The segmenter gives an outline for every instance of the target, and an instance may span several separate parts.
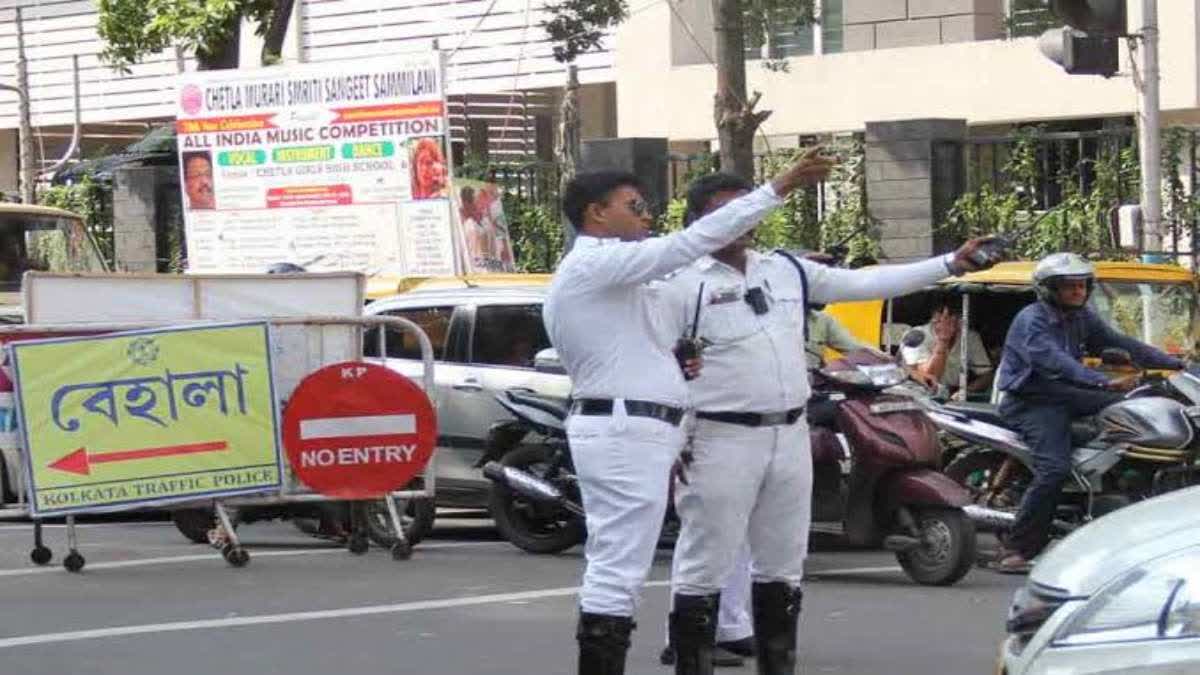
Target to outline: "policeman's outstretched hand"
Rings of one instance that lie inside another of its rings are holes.
[[[792,165],[776,176],[772,182],[772,186],[776,194],[780,197],[784,197],[798,187],[816,185],[825,180],[836,162],[834,158],[826,154],[823,146],[816,146],[804,152]]]
[[[987,269],[1004,259],[1008,252],[1007,242],[999,237],[989,236],[970,239],[955,251],[951,264],[954,274],[960,274]]]

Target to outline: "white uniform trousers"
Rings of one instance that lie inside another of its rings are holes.
[[[751,427],[697,419],[692,449],[693,461],[687,469],[688,485],[676,483],[676,508],[681,520],[673,578],[677,593],[688,595],[706,595],[719,592],[734,567],[740,546],[745,540],[749,544],[753,582],[786,582],[796,586],[801,582],[809,535],[812,485],[812,466],[807,422],[803,417],[792,425]]]
[[[747,542],[740,548],[733,568],[721,590],[716,638],[716,642],[732,642],[744,639],[754,635],[752,616],[750,612],[751,596],[750,550]],[[673,587],[669,605],[672,609],[675,589]],[[673,559],[673,578],[675,567],[679,559],[677,555]],[[669,619],[667,641],[669,644]],[[676,546],[676,554],[681,550]]]
[[[567,421],[567,431],[585,510],[588,535],[585,549],[586,565],[580,597],[581,610],[589,613],[629,617],[635,614],[641,590],[652,564],[667,505],[671,466],[684,444],[682,428],[647,418],[626,416],[622,402],[618,398],[611,416],[572,415]]]

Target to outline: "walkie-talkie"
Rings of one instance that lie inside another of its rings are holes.
[[[1041,214],[1027,225],[1014,232],[987,236],[969,257],[972,262],[981,268],[990,266],[1006,258],[1014,247],[1016,241],[1030,232],[1044,219],[1059,209],[1050,209]]]
[[[699,289],[691,328],[690,336],[679,337],[674,347],[674,354],[686,380],[694,379],[687,371],[685,367],[686,363],[699,357],[703,346],[702,342],[698,337],[698,322],[703,301],[705,284],[702,282]]]

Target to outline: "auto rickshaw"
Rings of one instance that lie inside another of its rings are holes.
[[[1031,281],[1035,261],[1003,262],[988,270],[947,279],[927,289],[887,301],[876,300],[829,305],[826,310],[861,340],[895,355],[905,334],[911,327],[928,323],[935,300],[948,293],[959,297],[962,317],[960,337],[955,348],[962,350],[962,363],[966,363],[966,330],[975,330],[980,336],[995,368],[1010,323],[1020,309],[1037,299]],[[1193,350],[1197,333],[1195,310],[1197,295],[1196,278],[1191,271],[1178,266],[1132,262],[1097,262],[1096,267],[1096,286],[1090,301],[1091,307],[1117,329],[1172,354],[1185,355]],[[966,388],[968,373],[964,367],[959,382],[959,389]]]

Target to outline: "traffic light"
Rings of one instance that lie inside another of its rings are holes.
[[[1039,47],[1044,55],[1061,66],[1069,74],[1099,75],[1111,78],[1119,69],[1120,37],[1127,34],[1127,9],[1125,0],[1043,0],[1055,14],[1066,22],[1067,26],[1046,31],[1039,39]]]
[[[1062,66],[1068,74],[1079,75],[1098,75],[1110,77],[1119,71],[1119,38],[1093,35],[1068,27],[1061,27],[1046,31],[1039,39],[1038,44],[1041,51],[1046,57]]]

